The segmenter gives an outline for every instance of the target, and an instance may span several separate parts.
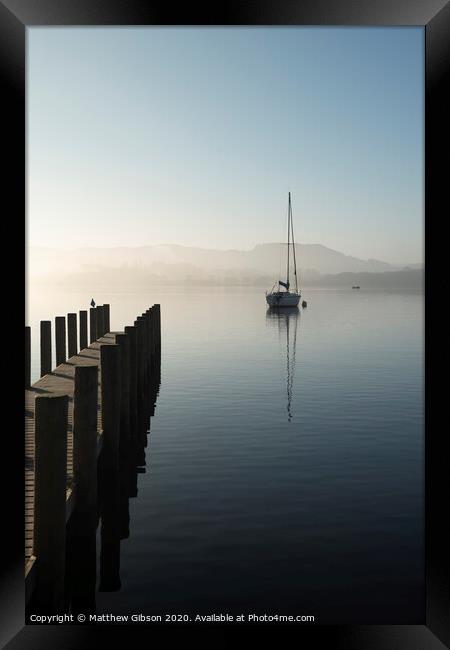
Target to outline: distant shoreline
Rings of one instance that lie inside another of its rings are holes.
[[[28,278],[31,284],[37,286],[48,286],[66,288],[78,287],[82,289],[93,287],[112,286],[121,290],[134,290],[146,287],[183,286],[212,287],[256,287],[270,289],[274,283],[273,277],[259,275],[242,277],[242,274],[236,275],[230,272],[217,275],[209,274],[201,277],[190,275],[158,275],[145,270],[112,268],[104,268],[102,270],[62,275],[58,277],[52,276],[37,276]],[[308,276],[308,274],[300,275],[300,286],[304,288],[343,289],[347,288],[351,290],[354,285],[360,286],[360,291],[366,289],[409,289],[423,291],[424,287],[424,270],[409,270],[374,273],[367,272],[359,273],[343,272],[345,273]]]

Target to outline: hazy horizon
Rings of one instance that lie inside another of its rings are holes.
[[[197,284],[211,286],[264,286],[269,289],[277,279],[284,279],[286,272],[285,246],[274,243],[257,245],[249,250],[227,249],[212,249],[174,245],[127,247],[61,249],[30,246],[27,262],[28,277],[31,282],[73,286],[93,287],[105,283],[133,290],[140,286]],[[357,258],[323,246],[296,243],[296,252],[298,276],[302,285],[334,286],[351,283],[382,287],[411,287],[420,288],[423,284],[423,264],[394,265],[378,260]]]
[[[255,245],[284,241],[288,190],[292,192],[295,238],[304,244],[316,243],[362,259],[378,259],[395,265],[423,262],[424,35],[422,28],[67,28],[27,28],[27,244],[52,248],[121,247],[176,245],[225,250],[251,250]]]
[[[179,244],[172,242],[150,243],[142,243],[134,245],[124,245],[118,244],[106,246],[93,245],[79,246],[51,246],[36,244],[31,244],[30,249],[46,249],[63,252],[74,252],[78,250],[107,250],[124,249],[129,250],[147,248],[167,248],[171,247],[188,248],[194,248],[202,250],[209,250],[221,252],[253,252],[257,247],[272,246],[282,246],[286,242],[278,241],[272,241],[270,242],[258,242],[245,248],[233,247],[234,246],[223,247],[217,246],[213,247]],[[301,241],[296,241],[295,246],[306,246],[311,247],[326,248],[331,251],[336,252],[347,257],[353,257],[365,261],[378,261],[393,266],[423,265],[423,260],[410,260],[406,263],[402,262],[390,261],[380,259],[373,256],[363,257],[344,252],[317,242],[306,243]]]

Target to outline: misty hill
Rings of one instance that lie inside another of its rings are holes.
[[[282,245],[274,243],[258,245],[250,250],[220,250],[174,245],[161,245],[138,247],[96,248],[83,248],[66,251],[31,246],[29,253],[29,270],[32,277],[57,274],[94,272],[114,268],[145,270],[153,274],[159,275],[168,271],[168,267],[173,266],[178,276],[184,269],[191,274],[202,276],[206,273],[220,274],[227,273],[254,276],[264,275],[276,279],[279,273],[284,272],[285,256]],[[344,254],[319,244],[296,244],[297,267],[304,274],[330,274],[367,272],[372,273],[400,270],[402,265],[396,266],[374,259],[364,260]]]
[[[93,270],[55,275],[34,279],[34,282],[86,290],[92,287],[110,289],[112,285],[116,289],[125,291],[130,290],[143,289],[153,286],[256,286],[268,289],[273,285],[273,276],[259,274],[249,271],[243,273],[234,271],[201,272],[198,268],[185,265],[168,265],[157,273],[145,268],[120,267],[98,270]],[[350,287],[357,284],[363,289],[377,288],[394,289],[408,289],[423,290],[424,272],[418,269],[377,273],[351,273],[331,274],[305,273],[300,276],[299,287],[325,287],[329,288]]]
[[[29,252],[28,276],[30,281],[54,284],[67,287],[114,286],[123,290],[154,285],[258,286],[270,288],[279,277],[281,260],[281,278],[285,272],[284,261],[280,255],[280,246],[275,244],[257,246],[251,251],[223,251],[177,246],[157,246],[137,248],[93,249],[79,249],[71,251],[59,251],[51,249],[33,248]],[[423,284],[423,271],[417,268],[399,269],[391,265],[374,260],[362,260],[347,256],[322,246],[297,245],[296,252],[298,260],[300,286],[340,287],[358,284],[362,287],[421,288]],[[311,268],[304,268],[300,261],[306,258]]]

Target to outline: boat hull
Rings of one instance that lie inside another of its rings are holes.
[[[287,292],[275,292],[266,294],[266,300],[267,304],[271,307],[294,307],[298,306],[301,297],[300,293],[293,293],[286,291]]]

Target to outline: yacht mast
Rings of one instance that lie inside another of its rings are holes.
[[[288,202],[288,232],[287,253],[287,280],[286,285],[287,283],[287,290],[289,290],[289,255],[290,233],[290,225],[291,203],[291,196],[289,191],[288,197],[289,195]]]
[[[292,241],[293,253],[294,265],[295,285],[296,293],[298,293],[297,268],[296,270],[296,257],[295,244],[293,226],[292,209],[290,199],[290,192],[289,195],[289,201],[291,217],[290,216],[291,222]]]

